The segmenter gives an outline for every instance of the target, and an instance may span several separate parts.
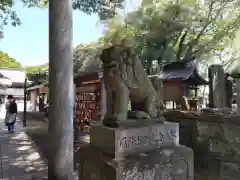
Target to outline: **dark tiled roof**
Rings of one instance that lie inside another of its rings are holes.
[[[196,67],[196,61],[192,60],[191,61],[175,62],[169,64],[164,66],[162,72],[156,75],[150,77],[156,77],[162,80],[179,80],[186,83],[193,85],[203,85],[208,84],[207,80],[200,76]]]

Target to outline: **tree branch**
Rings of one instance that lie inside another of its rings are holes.
[[[176,56],[177,61],[180,61],[181,60],[181,56],[184,48],[184,43],[186,38],[188,34],[188,31],[185,31],[181,37],[179,42],[178,49]]]
[[[209,6],[209,10],[208,12],[206,24],[205,24],[198,34],[195,39],[194,39],[189,43],[188,44],[188,48],[184,58],[185,58],[189,57],[192,53],[193,49],[198,43],[201,37],[204,33],[207,28],[213,21],[211,20],[210,19],[211,16],[214,8],[213,8],[215,1],[211,1],[210,5]]]
[[[191,54],[197,56],[198,56],[198,55],[203,53],[203,52],[207,53],[211,51],[213,46],[214,45],[215,45],[224,37],[226,37],[226,33],[228,33],[229,35],[230,30],[235,28],[239,27],[240,23],[240,14],[233,22],[229,24],[221,31],[213,36],[213,37],[210,41],[205,44],[202,45]],[[234,32],[235,34],[235,31]]]

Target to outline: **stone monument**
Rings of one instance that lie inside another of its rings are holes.
[[[232,108],[232,104],[233,90],[233,79],[229,73],[226,73],[225,76],[225,92],[226,102],[225,100],[226,105],[225,106],[229,108]]]
[[[147,74],[144,70],[139,59],[133,54],[132,49],[118,45],[103,50],[101,57],[104,67],[104,72],[103,77],[106,90],[107,107],[107,111],[102,124],[95,124],[90,127],[90,144],[81,148],[79,175],[81,180],[177,180],[194,180],[193,157],[193,151],[189,148],[179,145],[179,125],[176,123],[165,122],[162,115],[164,106],[159,90],[162,84],[149,80]],[[131,100],[131,110],[128,110],[128,104]]]
[[[235,79],[236,83],[236,94],[237,92],[236,96],[237,110],[237,115],[240,116],[240,78],[237,78]]]
[[[225,101],[226,101],[225,92],[225,81],[224,70],[222,66],[220,65],[211,65],[209,68],[209,73],[208,71],[209,79],[209,107],[212,108],[224,108],[226,104]]]

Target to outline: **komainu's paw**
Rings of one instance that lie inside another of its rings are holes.
[[[121,123],[114,117],[107,117],[109,118],[104,118],[103,120],[103,124],[106,126],[113,127],[114,128],[119,127],[119,123]]]
[[[128,118],[137,119],[142,119],[151,120],[150,114],[149,116],[146,112],[142,111],[128,111]]]

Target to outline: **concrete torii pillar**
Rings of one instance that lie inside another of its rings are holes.
[[[49,0],[49,105],[50,103],[49,112],[49,137],[50,145],[49,152],[48,179],[55,180],[70,180],[74,179],[73,177],[73,90],[73,71],[72,48],[72,0]]]

